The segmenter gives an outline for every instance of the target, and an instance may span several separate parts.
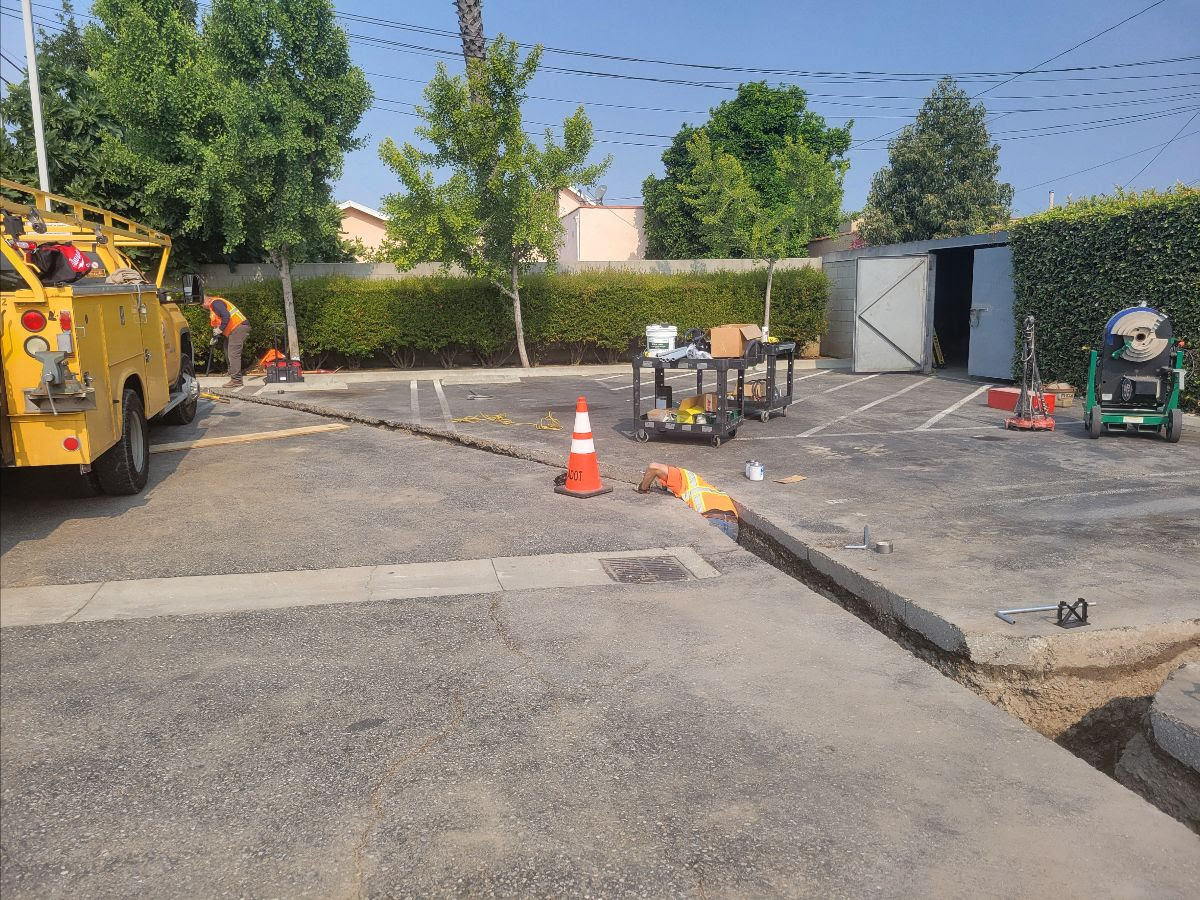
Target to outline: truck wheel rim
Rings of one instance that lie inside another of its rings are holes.
[[[138,423],[134,422],[131,437],[131,448],[134,467],[139,473],[144,469],[146,460],[146,445],[144,429],[138,426]]]

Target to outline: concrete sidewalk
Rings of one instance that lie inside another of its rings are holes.
[[[271,385],[270,390],[343,390],[350,385],[415,381],[422,382],[438,381],[445,385],[456,384],[513,384],[529,378],[589,378],[628,374],[631,364],[623,362],[615,364],[547,365],[526,369],[518,367],[430,369],[340,370],[332,372],[305,373],[305,383]],[[823,357],[814,359],[796,359],[795,364],[796,371],[833,370],[849,370],[853,362],[847,359]],[[225,375],[202,376],[197,379],[204,389],[217,388],[228,379]],[[245,378],[245,387],[266,387],[263,375],[252,375]]]
[[[5,588],[0,597],[0,627],[6,627],[179,615],[203,615],[331,604],[449,596],[543,588],[572,588],[611,584],[614,580],[605,564],[613,560],[664,559],[682,565],[681,578],[713,578],[720,574],[689,546],[586,553],[565,553],[528,556],[261,573],[189,576]]]

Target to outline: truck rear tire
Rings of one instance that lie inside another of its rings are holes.
[[[149,471],[149,451],[148,428],[141,399],[136,390],[125,388],[122,399],[122,434],[117,443],[97,459],[92,466],[95,480],[103,492],[110,495],[130,495],[139,493],[147,483]]]
[[[195,419],[198,406],[198,394],[197,396],[184,401],[163,415],[160,420],[162,424],[175,426],[188,425]],[[194,362],[189,351],[182,361],[179,389],[184,389],[187,383],[184,374],[194,379],[195,375]]]

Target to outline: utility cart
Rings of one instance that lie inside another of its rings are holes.
[[[638,429],[635,435],[638,442],[647,442],[654,433],[698,436],[707,438],[714,448],[735,436],[745,414],[745,370],[758,362],[757,358],[664,359],[638,355],[633,358],[633,410]],[[666,384],[667,370],[693,370],[696,374],[696,395],[704,395],[704,374],[711,371],[715,377],[715,406],[713,410],[696,414],[703,417],[703,422],[654,421],[642,412],[642,369],[654,369],[654,408],[659,408],[658,403],[663,402],[666,408],[672,407],[673,387]],[[729,377],[731,372],[737,372],[736,391],[730,398]]]
[[[763,398],[754,397],[754,382],[750,383],[750,392],[745,398],[743,407],[745,415],[758,417],[761,422],[766,423],[774,412],[784,416],[793,399],[796,342],[790,341],[761,343],[760,361],[766,361],[765,389]],[[778,390],[779,384],[778,364],[785,359],[787,364],[785,390]]]

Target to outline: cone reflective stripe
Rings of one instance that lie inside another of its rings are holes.
[[[612,487],[605,487],[600,480],[597,457],[585,397],[578,397],[566,478],[564,485],[555,485],[555,491],[562,494],[583,498],[591,497],[611,491]]]

